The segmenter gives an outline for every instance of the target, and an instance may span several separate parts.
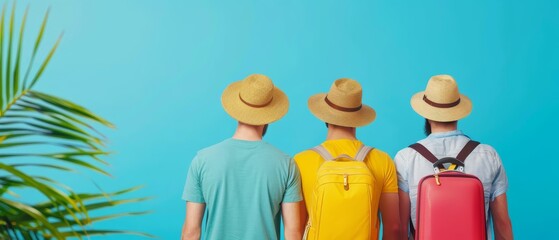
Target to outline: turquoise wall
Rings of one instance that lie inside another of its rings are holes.
[[[493,145],[501,155],[510,181],[509,204],[516,239],[551,239],[558,212],[556,206],[557,188],[554,184],[558,127],[556,122],[559,112],[559,1],[435,1],[242,1],[100,0],[90,1],[47,0],[43,1],[18,1],[20,13],[30,3],[30,30],[37,29],[44,11],[50,6],[52,11],[45,43],[52,44],[60,32],[65,31],[63,41],[37,89],[73,100],[109,119],[118,127],[114,130],[101,129],[111,140],[108,146],[114,153],[110,158],[112,179],[88,174],[82,179],[63,177],[73,188],[95,190],[93,181],[107,191],[143,184],[143,189],[131,196],[154,196],[153,200],[120,208],[124,210],[154,210],[152,214],[100,223],[97,228],[115,228],[146,231],[165,239],[178,239],[186,205],[180,198],[189,163],[197,150],[231,136],[236,123],[221,109],[220,96],[226,85],[253,73],[265,73],[290,96],[291,108],[286,117],[270,127],[266,140],[291,154],[316,145],[325,138],[325,126],[310,114],[306,106],[307,98],[313,94],[327,91],[334,80],[341,77],[353,78],[363,83],[364,102],[377,109],[378,117],[373,124],[358,130],[358,136],[365,142],[393,155],[400,149],[422,137],[423,119],[412,111],[408,101],[413,94],[423,89],[431,75],[446,73],[456,77],[461,91],[472,99],[474,106],[472,115],[460,122],[460,128],[474,139]],[[134,236],[113,236],[102,239],[142,239]]]

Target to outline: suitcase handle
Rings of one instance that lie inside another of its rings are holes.
[[[463,172],[464,172],[464,164],[463,162],[451,157],[446,157],[436,161],[433,165],[433,167],[436,173],[438,173],[440,168],[445,169],[443,164],[447,163],[454,164],[457,166],[457,170]]]

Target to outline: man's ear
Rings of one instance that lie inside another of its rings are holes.
[[[263,127],[262,132],[262,137],[264,137],[266,135],[268,127],[269,124],[265,124]]]

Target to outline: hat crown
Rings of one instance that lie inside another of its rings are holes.
[[[346,78],[342,78],[335,81],[331,87],[331,88],[327,95],[328,100],[334,104],[341,107],[348,108],[356,108],[362,106],[362,88],[360,84],[356,81],[352,79]]]
[[[460,95],[457,84],[453,77],[449,75],[438,75],[431,77],[428,83],[424,94],[427,99],[435,103],[442,104],[447,104],[456,102],[460,99]]]
[[[239,97],[246,103],[257,106],[262,106],[267,104],[271,102],[273,97],[273,91],[275,87],[271,79],[264,75],[260,74],[254,74],[250,75],[242,81],[242,86],[239,93]]]

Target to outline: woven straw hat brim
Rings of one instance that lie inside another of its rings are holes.
[[[242,102],[239,96],[240,90],[242,85],[240,81],[230,84],[224,91],[221,99],[222,105],[225,110],[230,116],[239,121],[247,124],[256,125],[265,125],[276,121],[282,118],[287,113],[289,106],[289,102],[287,97],[284,92],[277,88],[274,88],[272,101],[267,105],[263,107],[252,107]]]
[[[432,106],[427,103],[423,99],[425,92],[423,91],[413,95],[410,101],[412,107],[414,111],[423,117],[432,120],[442,122],[449,122],[459,120],[464,118],[470,114],[473,106],[471,100],[467,96],[460,94],[460,103],[454,107],[446,108],[441,108]]]
[[[374,109],[368,106],[363,104],[361,109],[357,111],[353,112],[347,112],[338,110],[333,108],[326,103],[325,98],[327,94],[323,93],[311,96],[308,101],[308,106],[312,114],[324,122],[329,123],[336,125],[348,127],[359,127],[367,125],[374,121],[376,117],[376,113]]]

